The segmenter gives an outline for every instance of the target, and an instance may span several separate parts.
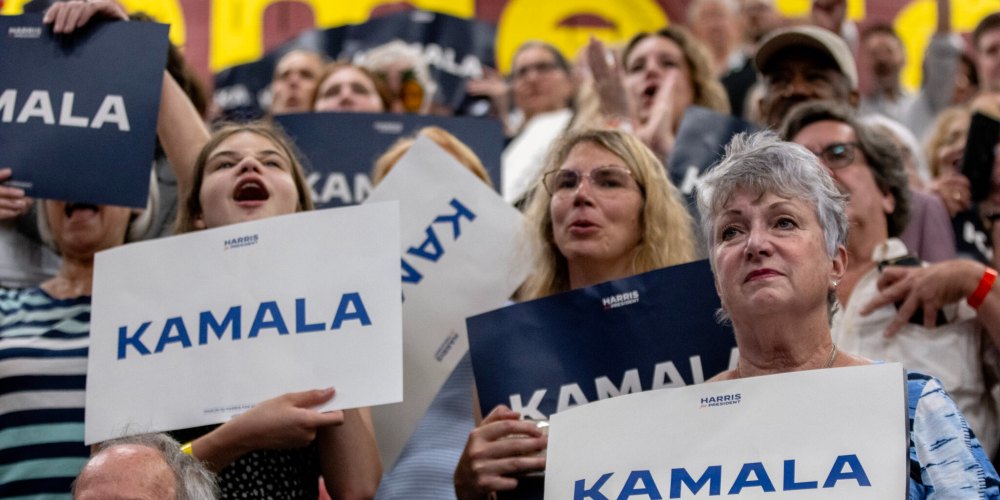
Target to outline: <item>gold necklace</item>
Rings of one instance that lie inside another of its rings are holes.
[[[838,352],[838,347],[834,342],[828,359],[822,369],[831,368],[834,361]],[[742,378],[739,360],[735,371],[736,378]]]

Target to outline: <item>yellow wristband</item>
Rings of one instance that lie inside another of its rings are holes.
[[[194,456],[192,448],[192,442],[188,442],[183,444],[180,448],[181,452],[188,455],[193,456]]]

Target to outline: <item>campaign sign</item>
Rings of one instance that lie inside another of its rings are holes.
[[[713,315],[720,305],[708,261],[699,261],[662,269],[499,309],[467,319],[471,353],[481,411],[485,415],[499,404],[507,405],[527,418],[541,420],[571,407],[606,398],[646,390],[697,384],[736,365],[735,341],[731,328],[717,323]]]
[[[866,366],[787,373],[630,395],[577,408],[555,415],[550,422],[545,485],[545,498],[604,500],[618,498],[707,498],[780,499],[877,500],[906,498],[909,472],[905,373],[901,364],[879,364]]]
[[[462,118],[399,114],[341,113],[306,113],[275,116],[275,119],[295,141],[307,164],[307,180],[317,207],[332,207],[361,203],[372,190],[370,174],[375,161],[399,139],[414,134],[423,127],[436,126],[447,130],[472,149],[484,164],[495,186],[499,180],[500,158],[503,147],[503,135],[501,125],[496,120],[481,118]]]
[[[28,196],[101,204],[146,207],[151,166],[154,155],[156,122],[167,50],[168,25],[143,22],[92,23],[70,35],[53,35],[49,26],[43,25],[41,15],[0,16],[0,165],[13,168],[13,178],[7,185],[23,188]]]
[[[340,209],[305,212],[238,224],[116,248],[96,254],[85,416],[85,440],[88,444],[125,434],[156,432],[221,423],[261,402],[288,392],[333,387],[337,394],[320,409],[333,410],[397,402],[402,399],[402,374],[398,204],[392,202]]]
[[[463,115],[480,116],[489,109],[489,99],[470,97],[465,90],[466,79],[483,77],[483,66],[497,67],[494,61],[494,41],[496,37],[496,26],[486,22],[422,10],[411,10],[376,17],[359,24],[347,25],[321,30],[310,30],[270,52],[257,61],[228,68],[216,74],[214,100],[227,118],[261,117],[271,102],[270,85],[275,67],[280,58],[292,50],[303,49],[326,54],[332,60],[347,60],[358,64],[370,49],[395,40],[402,40],[422,56],[428,67],[431,76],[438,86],[434,100]]]
[[[523,216],[431,139],[421,136],[372,193],[366,203],[398,199],[401,213],[401,275],[403,296],[404,402],[373,409],[377,437],[385,466],[391,468],[416,425],[445,381],[468,350],[465,318],[504,305],[526,276],[532,259],[522,243]]]

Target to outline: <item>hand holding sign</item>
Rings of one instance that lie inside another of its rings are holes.
[[[65,2],[58,2],[48,9],[43,19],[44,24],[51,24],[54,34],[68,34],[82,27],[96,15],[110,19],[128,20],[128,16],[122,7],[116,2],[109,0],[86,1],[82,0],[74,0]]]
[[[218,472],[244,454],[257,450],[268,450],[298,448],[308,445],[315,439],[318,430],[323,427],[341,425],[344,420],[344,411],[319,412],[311,408],[330,400],[335,392],[333,388],[287,393],[263,402],[247,412],[234,418],[214,431],[196,440],[193,445],[194,454],[211,465]]]
[[[471,432],[455,473],[456,493],[460,499],[487,498],[491,492],[513,490],[518,486],[518,480],[513,475],[545,469],[546,457],[535,455],[546,448],[548,439],[536,425],[534,421],[520,420],[521,415],[500,404]]]
[[[27,212],[31,203],[31,199],[25,196],[24,190],[19,188],[7,186],[3,184],[11,178],[12,172],[11,168],[2,168],[0,171],[0,221],[13,219],[22,215]]]

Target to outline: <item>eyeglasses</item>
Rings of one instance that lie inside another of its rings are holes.
[[[815,155],[820,158],[827,167],[831,169],[839,169],[850,165],[854,162],[857,148],[861,145],[855,142],[838,143],[829,144],[819,152],[814,152]]]
[[[555,70],[560,67],[555,61],[546,61],[531,64],[527,64],[519,67],[513,71],[513,79],[515,80],[525,78],[531,71],[535,71],[541,75],[547,74]]]
[[[575,192],[585,177],[597,193],[611,194],[635,187],[641,189],[630,170],[621,167],[611,166],[603,166],[594,169],[587,173],[581,173],[575,170],[565,169],[555,170],[544,175],[543,184],[548,193],[553,196],[563,196]]]

